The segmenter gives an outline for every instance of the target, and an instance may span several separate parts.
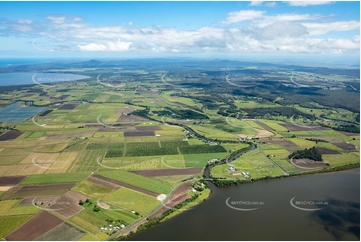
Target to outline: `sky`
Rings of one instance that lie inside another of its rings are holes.
[[[204,2],[8,2],[0,1],[0,56],[4,58],[15,58],[98,57],[116,57],[123,58],[136,57],[161,57],[236,58],[256,57],[268,59],[282,57],[311,59],[315,57],[326,59],[359,59],[360,47],[360,2],[306,1],[283,2],[279,1],[225,2],[220,1]]]

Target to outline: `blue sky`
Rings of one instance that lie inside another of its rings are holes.
[[[331,2],[327,1],[297,2],[261,2],[256,2],[0,2],[0,51],[4,57],[134,57],[188,56],[193,57],[225,57],[260,56],[264,54],[268,56],[314,56],[320,55],[338,58],[348,56],[359,58],[360,11],[360,2]]]

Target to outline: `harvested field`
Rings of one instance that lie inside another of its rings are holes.
[[[265,138],[260,140],[267,143],[265,144],[275,145],[279,145],[286,149],[287,151],[292,152],[297,151],[295,150],[300,150],[301,148],[292,142],[286,139],[282,138],[275,138],[269,139]]]
[[[128,108],[130,107],[127,107],[123,108],[119,108],[115,109],[114,114],[128,114],[134,111],[132,110],[134,109]]]
[[[6,240],[19,241],[27,241],[36,239],[38,237],[48,231],[54,228],[63,222],[62,220],[49,213],[45,211],[42,211],[37,215],[24,224],[9,235],[6,238]]]
[[[332,144],[342,149],[343,150],[356,150],[355,145],[346,143],[334,143]]]
[[[283,124],[280,124],[288,130],[293,131],[303,131],[320,130],[326,130],[326,128],[319,126],[302,125],[299,125],[299,126],[292,123],[287,122]]]
[[[333,150],[326,148],[320,147],[315,148],[322,154],[341,154],[341,152],[334,150]]]
[[[72,110],[76,108],[79,104],[66,104],[62,105],[62,106],[57,109],[59,110]]]
[[[359,133],[354,133],[342,131],[336,131],[346,136],[359,136]]]
[[[159,194],[141,188],[131,185],[121,182],[108,178],[95,174],[91,176],[94,177],[98,179],[112,183],[117,185],[131,189],[139,192],[147,194],[151,196],[157,197]]]
[[[114,95],[123,97],[125,95],[123,93],[115,92],[111,92],[107,91],[109,92],[102,92],[105,94]]]
[[[187,190],[190,189],[191,185],[190,183],[187,183],[183,184],[179,187],[177,189],[172,195],[162,208],[160,208],[157,212],[150,216],[151,219],[161,216],[164,212],[176,206],[184,201],[189,198],[190,198],[190,195],[186,194]]]
[[[94,131],[88,131],[84,132],[81,132],[68,134],[58,135],[47,136],[45,139],[46,140],[58,140],[71,138],[76,137],[83,136],[92,135],[96,132]],[[97,127],[99,127],[98,125]]]
[[[0,186],[0,192],[4,192],[7,191],[13,187],[14,186]]]
[[[81,237],[85,235],[85,233],[74,227],[66,223],[64,223],[55,228],[36,239],[38,241],[76,241],[80,239]]]
[[[140,175],[148,177],[161,176],[183,175],[191,175],[200,173],[202,171],[202,167],[196,167],[194,168],[174,169],[160,169],[146,170],[142,170],[128,171],[139,175]]]
[[[150,131],[161,130],[163,129],[159,126],[137,126],[134,128],[138,131]]]
[[[119,122],[138,122],[147,121],[147,119],[139,116],[131,115],[123,115],[116,121]]]
[[[3,141],[15,139],[24,133],[24,132],[17,131],[13,130],[11,130],[1,136],[0,137],[0,141]]]
[[[20,186],[14,187],[4,194],[2,198],[24,198],[28,197],[47,196],[60,196],[71,189],[71,188],[75,186],[75,183],[69,183],[65,184],[54,184],[42,185],[38,185]]]
[[[120,185],[115,184],[110,182],[108,182],[104,180],[102,180],[92,176],[87,179],[87,181],[103,186],[111,189],[116,189],[120,188]]]
[[[265,130],[254,129],[259,133],[254,137],[259,138],[261,138],[273,136],[275,134],[269,131]]]
[[[12,186],[16,185],[22,181],[27,177],[25,176],[16,176],[12,177],[0,177],[0,186]]]
[[[56,98],[58,100],[62,100],[70,96],[71,95],[62,95]]]
[[[136,132],[130,131],[126,131],[125,133],[124,131],[124,136],[127,137],[143,136],[155,136],[155,135],[154,131],[142,131]]]
[[[251,120],[263,128],[268,131],[272,131],[273,129],[267,125],[260,121],[253,119]]]
[[[39,165],[37,166],[32,163],[28,164],[22,164],[16,165],[13,169],[9,171],[6,175],[11,176],[33,175],[37,174],[41,174],[45,173],[48,168],[49,168],[51,164],[50,163],[46,164]]]
[[[53,209],[55,210],[53,211],[65,218],[68,218],[83,210],[85,208],[78,204],[80,200],[84,201],[90,197],[88,197],[80,193],[74,191],[70,191],[67,193],[62,197],[56,201],[48,208]]]

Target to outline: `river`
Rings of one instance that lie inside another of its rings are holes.
[[[179,215],[152,228],[132,236],[129,240],[258,240],[359,240],[360,228],[360,169],[346,171],[260,181],[223,188],[218,188],[210,184],[212,193],[209,199],[190,210],[184,212]]]

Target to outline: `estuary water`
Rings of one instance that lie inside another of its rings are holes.
[[[284,240],[288,241],[303,240],[359,240],[360,228],[360,169],[345,171],[261,181],[224,188],[218,188],[211,184],[212,193],[209,199],[190,210],[186,211],[179,215],[152,228],[132,236],[129,240],[242,240]]]
[[[40,84],[57,83],[55,82],[73,81],[80,80],[84,79],[89,78],[88,76],[72,74],[52,73],[4,73],[0,74],[0,86],[24,85]]]

